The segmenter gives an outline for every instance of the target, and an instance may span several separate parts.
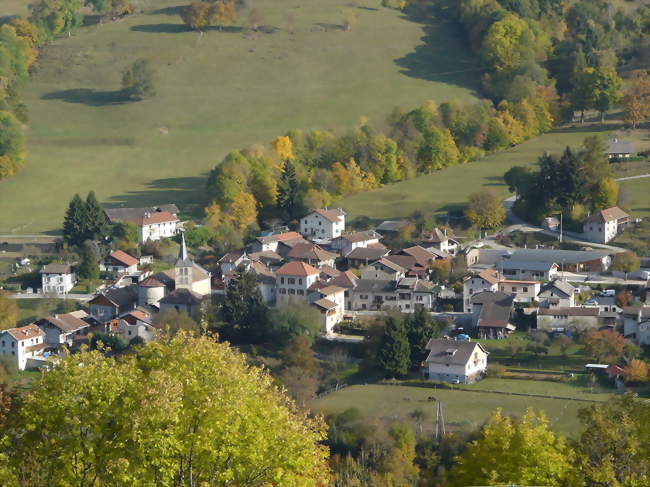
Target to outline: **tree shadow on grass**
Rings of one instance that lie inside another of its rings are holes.
[[[473,95],[478,96],[478,82],[481,72],[476,60],[467,49],[462,47],[466,44],[455,26],[444,28],[444,24],[451,24],[444,19],[435,19],[435,24],[424,24],[422,42],[415,50],[393,61],[401,68],[400,73],[415,78],[455,85],[472,90]],[[414,20],[404,16],[408,20]]]
[[[150,15],[169,15],[171,16],[176,15],[180,15],[186,7],[185,5],[179,5],[177,6],[173,6],[162,8],[149,12]]]
[[[185,25],[181,23],[177,24],[161,23],[157,24],[144,24],[132,26],[130,29],[137,32],[156,33],[168,33],[173,34],[178,33],[193,32],[197,33],[200,31],[193,31]],[[240,26],[208,26],[203,29],[203,32],[215,31],[229,33],[240,33],[244,31],[244,28]]]
[[[92,106],[101,106],[121,104],[132,101],[124,95],[122,91],[118,90],[112,91],[99,91],[94,89],[84,88],[78,88],[51,92],[43,95],[41,99],[48,100],[62,100],[69,103],[77,103]]]
[[[148,183],[145,189],[129,192],[125,194],[113,196],[106,202],[105,207],[141,207],[171,203],[178,205],[184,217],[199,219],[203,216],[203,209],[207,202],[204,191],[207,173],[197,177],[183,177],[156,179]]]

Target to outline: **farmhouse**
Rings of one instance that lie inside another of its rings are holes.
[[[276,299],[278,306],[286,305],[295,300],[306,301],[309,293],[309,289],[318,279],[320,271],[314,267],[303,262],[294,261],[284,264],[276,273]]]
[[[413,312],[417,306],[421,306],[428,310],[432,309],[435,303],[434,283],[416,278],[405,278],[388,280],[366,279],[361,278],[356,284],[355,288],[349,291],[350,298],[348,308],[352,310],[380,310],[392,308],[398,309],[402,312]]]
[[[257,237],[255,241],[252,244],[252,252],[257,252],[272,251],[277,252],[279,243],[282,242],[296,241],[301,242],[306,242],[300,234],[296,232],[285,232]]]
[[[434,230],[429,233],[422,236],[420,240],[420,246],[428,250],[434,249],[448,254],[455,255],[459,248],[459,243],[447,235],[447,230],[442,231],[436,227]]]
[[[379,242],[382,237],[376,232],[372,230],[363,231],[346,234],[331,240],[331,248],[340,252],[343,257],[345,257],[356,248],[366,248],[370,246],[379,246],[383,247]]]
[[[300,223],[300,233],[307,237],[330,240],[341,236],[345,229],[345,213],[341,208],[335,209],[325,209],[318,209],[301,218]]]
[[[612,207],[594,213],[587,218],[583,225],[583,233],[588,240],[600,243],[606,243],[615,238],[630,221],[630,216],[618,207]]]
[[[535,300],[540,290],[541,283],[537,281],[517,280],[501,280],[498,284],[498,290],[506,294],[511,294],[513,297],[515,302],[529,303]]]
[[[117,250],[112,252],[106,257],[102,261],[100,265],[100,270],[110,272],[125,273],[123,272],[131,273],[137,271],[139,261],[134,257],[121,250]]]
[[[41,276],[42,291],[43,295],[52,294],[60,295],[69,293],[77,282],[77,278],[72,266],[67,264],[58,264],[53,263],[43,266],[40,272]]]
[[[520,280],[548,280],[552,279],[557,275],[558,265],[554,263],[533,261],[505,260],[501,266],[503,276],[509,279]]]
[[[142,244],[150,240],[154,241],[175,236],[180,229],[180,221],[177,215],[179,211],[175,204],[168,204],[153,207],[135,208],[113,208],[104,210],[105,217],[108,223],[127,222],[136,225],[139,231],[139,243]]]
[[[611,263],[611,251],[588,251],[576,250],[542,249],[516,248],[518,249],[471,249],[466,256],[468,265],[478,264],[492,266],[500,270],[502,264],[506,265],[503,273],[505,278],[516,279],[551,280],[559,271],[580,272],[599,272],[606,271]],[[505,273],[508,263],[515,262],[532,262],[542,269],[549,269],[550,277],[525,277],[517,273],[519,264],[510,264],[515,272],[511,274]],[[542,264],[554,264],[558,267],[554,271]]]
[[[465,384],[475,382],[481,379],[486,372],[488,353],[479,342],[431,339],[426,346],[429,354],[425,362],[428,370],[428,376],[430,380]]]
[[[635,152],[635,148],[633,143],[629,141],[621,140],[617,138],[614,138],[608,141],[608,146],[606,150],[606,154],[609,160],[615,160],[626,159],[630,157]]]
[[[294,246],[287,255],[288,260],[300,261],[319,268],[323,266],[333,267],[337,256],[338,255],[331,252],[326,251],[319,246],[313,243],[301,243]]]
[[[477,329],[479,337],[486,339],[497,339],[506,338],[506,336],[517,328],[509,322],[512,313],[514,298],[512,295],[500,292],[485,291],[475,295],[471,298],[472,308],[472,326]]]
[[[537,297],[540,307],[549,308],[569,308],[575,306],[575,288],[567,282],[562,280],[554,280],[542,286],[542,287]]]
[[[25,370],[28,366],[28,359],[43,359],[43,353],[49,347],[45,341],[45,333],[34,323],[22,327],[12,328],[0,332],[0,355],[11,357],[11,361],[16,364],[18,370]]]
[[[494,292],[498,290],[498,283],[499,281],[496,270],[492,269],[488,269],[480,272],[478,275],[466,277],[463,282],[463,308],[466,313],[472,313],[472,308],[471,297],[479,292],[488,291]]]
[[[72,346],[78,338],[84,336],[88,333],[90,324],[83,319],[88,317],[85,311],[75,311],[75,312],[64,314],[56,314],[38,320],[36,324],[45,334],[45,342],[50,345],[57,347],[61,345]]]
[[[600,323],[599,319],[600,309],[596,307],[571,307],[563,308],[557,307],[555,308],[539,308],[537,315],[537,328],[546,331],[563,331],[567,330],[580,331],[599,327]]]
[[[88,302],[90,313],[93,317],[101,323],[104,323],[115,318],[124,313],[135,309],[138,299],[138,290],[135,285],[118,288],[112,288],[96,296]],[[145,280],[143,284],[149,281]]]
[[[358,268],[363,266],[367,266],[371,263],[386,257],[390,251],[386,248],[382,246],[374,246],[370,247],[357,247],[350,251],[345,257],[348,267],[353,267]]]

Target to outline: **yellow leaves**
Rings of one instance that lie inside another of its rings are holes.
[[[241,192],[235,197],[230,206],[229,217],[232,226],[241,231],[245,230],[247,227],[256,222],[257,216],[257,202],[252,194],[245,192]]]
[[[213,228],[216,228],[222,223],[224,216],[222,213],[220,205],[214,202],[204,209],[204,215],[205,213],[204,222],[205,224]]]
[[[624,376],[626,381],[631,382],[646,382],[650,381],[650,368],[649,364],[643,361],[637,359],[633,359],[624,369]]]
[[[287,136],[278,136],[271,142],[271,147],[281,162],[291,159],[293,159],[293,155],[292,144],[291,139]]]

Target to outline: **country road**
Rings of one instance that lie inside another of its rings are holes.
[[[641,175],[631,176],[619,178],[616,179],[617,182],[630,180],[641,179],[650,177],[650,174],[645,174]]]

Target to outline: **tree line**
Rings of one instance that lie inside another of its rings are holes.
[[[233,234],[246,235],[248,230],[255,231],[259,222],[280,218],[289,222],[311,209],[327,206],[339,198],[474,160],[488,153],[505,148],[548,130],[553,122],[548,104],[539,98],[533,105],[527,99],[512,104],[504,102],[495,107],[487,100],[468,106],[452,101],[439,104],[428,102],[416,109],[409,111],[396,108],[387,119],[385,129],[381,130],[364,121],[356,128],[341,134],[323,130],[294,130],[275,138],[267,148],[258,145],[229,153],[209,174],[206,186],[206,198],[210,203],[205,209],[205,227],[196,230],[198,240],[205,242]]]
[[[516,166],[511,169],[503,176],[511,191],[518,195],[513,209],[520,215],[539,222],[545,217],[556,212],[561,212],[572,221],[579,222],[590,212],[614,206],[617,200],[618,186],[612,175],[611,168],[604,153],[606,148],[603,138],[592,136],[585,139],[582,147],[577,150],[567,147],[561,155],[544,154],[540,157],[536,168]]]
[[[518,0],[445,0],[441,2],[426,0],[411,0],[407,9],[414,15],[427,16],[443,14],[457,22],[481,64],[477,72],[483,71],[481,79],[484,92],[497,104],[503,100],[517,102],[525,99],[532,103],[540,97],[549,102],[556,120],[571,120],[574,112],[579,112],[583,122],[585,110],[598,110],[603,120],[606,112],[623,101],[625,110],[625,121],[634,125],[648,117],[648,98],[650,94],[647,72],[643,65],[649,50],[644,36],[650,25],[650,7],[641,3],[629,7],[617,6],[606,0]],[[643,79],[622,92],[622,82],[616,68],[635,70],[630,76],[630,80]]]

